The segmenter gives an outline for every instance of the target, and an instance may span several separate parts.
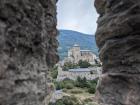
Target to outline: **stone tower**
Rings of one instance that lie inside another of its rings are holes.
[[[81,58],[80,50],[80,46],[77,44],[75,44],[72,49],[74,59],[75,63],[78,63],[80,56]]]

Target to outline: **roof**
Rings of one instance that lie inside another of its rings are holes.
[[[69,69],[69,72],[88,72],[93,71],[91,69],[87,68],[79,68],[77,69]]]
[[[73,47],[79,47],[79,45],[78,44],[74,44]]]
[[[79,50],[82,52],[93,52],[90,50]]]
[[[90,50],[80,50],[80,52],[91,52],[95,55],[97,56],[98,55],[94,52]]]

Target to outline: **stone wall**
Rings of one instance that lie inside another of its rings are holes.
[[[57,50],[58,44],[56,37],[57,33],[56,26],[56,0],[0,0],[0,105],[44,105],[43,101],[47,95],[47,72],[51,66],[55,64],[58,60]]]
[[[95,0],[95,6],[97,10],[97,11],[100,15],[97,24],[98,22],[98,28],[96,34],[96,38],[97,44],[100,50],[100,58],[103,63],[103,73],[102,77],[101,84],[98,89],[99,101],[105,104],[110,105],[140,105],[140,98],[139,94],[140,90],[140,0]]]

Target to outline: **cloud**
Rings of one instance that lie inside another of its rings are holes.
[[[94,7],[94,0],[58,0],[57,6],[57,10],[58,16],[57,14],[58,23],[57,28],[60,29],[66,29],[73,30],[81,32],[90,34],[94,34],[96,30],[97,25],[96,23],[98,16]]]

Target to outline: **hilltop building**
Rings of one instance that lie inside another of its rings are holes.
[[[75,44],[72,48],[68,50],[68,56],[65,60],[65,62],[69,62],[78,63],[80,60],[87,61],[92,64],[95,64],[95,59],[97,58],[96,54],[95,54],[90,50],[81,50],[79,45],[77,44]]]

